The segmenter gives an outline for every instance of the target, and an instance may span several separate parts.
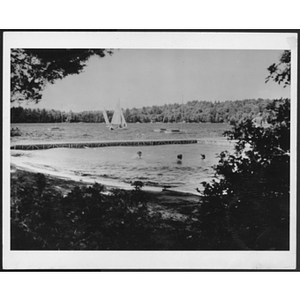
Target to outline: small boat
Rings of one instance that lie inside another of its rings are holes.
[[[108,128],[111,130],[120,129],[127,129],[127,124],[122,111],[120,104],[120,99],[118,102],[111,121],[110,123],[108,118],[105,109],[103,115]]]
[[[51,131],[60,130],[61,130],[60,127],[59,127],[55,126],[57,127],[53,127],[52,126]]]
[[[49,131],[64,131],[65,129],[58,126],[55,126],[51,128],[48,128]]]
[[[164,128],[158,128],[153,130],[155,131],[153,132],[162,133],[160,132],[164,132],[168,129]]]
[[[165,130],[164,133],[169,134],[175,134],[186,133],[186,131],[178,128],[172,128]]]

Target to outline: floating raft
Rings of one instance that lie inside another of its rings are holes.
[[[81,142],[59,142],[33,143],[15,144],[10,147],[10,149],[19,150],[37,150],[59,148],[95,148],[102,147],[125,146],[150,146],[161,145],[184,144],[226,144],[230,143],[226,140],[201,139],[169,139],[167,140],[133,140],[111,141],[105,141],[91,142],[87,141]]]

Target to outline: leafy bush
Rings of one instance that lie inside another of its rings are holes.
[[[57,192],[48,184],[44,175],[36,174],[34,182],[28,182],[28,178],[18,177],[19,186],[12,195],[11,218],[12,229],[11,234],[12,240],[11,249],[16,250],[93,250],[102,249],[125,250],[158,249],[165,246],[155,240],[155,236],[158,232],[163,235],[169,233],[174,234],[174,230],[164,228],[160,214],[151,211],[149,207],[149,194],[143,192],[138,184],[134,191],[113,190],[110,195],[103,194],[105,187],[96,183],[92,186],[75,186],[65,197],[61,192]]]
[[[237,243],[243,249],[249,249],[261,248],[258,244],[258,237],[266,231],[276,232],[282,238],[274,243],[267,243],[269,248],[288,249],[289,207],[289,186],[290,180],[289,176],[290,160],[290,101],[287,99],[275,100],[268,108],[274,113],[269,119],[270,127],[258,127],[250,120],[246,120],[235,125],[232,130],[224,133],[232,140],[236,140],[235,153],[221,152],[219,163],[215,168],[219,180],[212,183],[204,183],[204,194],[209,204],[202,207],[203,213],[209,212],[212,220],[217,219],[219,223],[226,224],[227,232],[233,232]]]

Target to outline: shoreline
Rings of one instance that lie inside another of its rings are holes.
[[[32,165],[21,160],[14,159],[14,153],[22,156],[24,150],[18,149],[19,150],[10,149],[10,164],[22,170],[34,173],[41,173],[64,180],[71,180],[75,182],[88,184],[92,184],[96,182],[104,186],[108,189],[114,189],[133,190],[134,188],[131,182],[122,181],[122,179],[96,177],[92,174],[74,173],[60,171],[50,166]],[[143,191],[148,192],[161,193],[166,192],[175,194],[186,195],[199,198],[201,197],[201,193],[199,193],[197,189],[188,186],[162,186],[152,185],[142,180],[137,180],[143,182],[144,186],[142,188]],[[225,142],[229,144],[233,142],[223,137],[207,137],[205,138],[197,139],[197,144],[222,144]],[[35,141],[33,144],[29,141],[19,141],[11,142],[11,148],[21,143],[28,145],[34,146],[34,144],[43,143]],[[90,141],[74,141],[71,143],[78,143],[83,146],[87,143],[93,143]],[[199,185],[197,188],[201,191],[205,188]],[[45,142],[53,145],[56,141],[48,142]],[[69,142],[62,142],[58,142],[63,145]],[[111,143],[112,141],[101,142],[104,143]]]
[[[14,163],[10,162],[10,169],[11,173],[19,172],[23,172],[31,174],[36,174],[41,173],[43,174],[52,180],[56,181],[58,186],[63,183],[66,183],[72,187],[79,185],[92,185],[95,183],[102,184],[109,193],[110,190],[117,189],[129,191],[135,190],[133,185],[120,182],[117,184],[113,181],[108,181],[79,176],[80,175],[63,174],[53,171],[45,169],[33,167],[19,163]],[[195,203],[199,203],[201,200],[201,195],[198,193],[194,193],[181,191],[159,187],[144,186],[141,190],[144,192],[154,195],[157,199],[170,201],[172,197],[176,201],[181,200]]]
[[[10,166],[16,168],[33,173],[41,173],[45,175],[49,175],[63,180],[71,180],[75,182],[81,183],[92,184],[96,182],[103,185],[109,189],[114,189],[133,190],[135,186],[131,183],[133,182],[123,181],[120,179],[109,178],[95,177],[95,175],[77,172],[72,173],[68,172],[62,172],[50,166],[39,164],[41,165],[36,165],[32,164],[25,160],[20,160],[19,157],[24,155],[27,156],[26,151],[22,150],[10,150]],[[195,188],[194,191],[188,188],[185,191],[185,186],[173,186],[153,185],[147,181],[139,180],[135,181],[142,181],[144,185],[142,188],[143,191],[160,193],[163,192],[167,192],[176,194],[187,195],[196,197],[200,197],[202,195]]]

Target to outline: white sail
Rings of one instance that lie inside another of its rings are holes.
[[[103,114],[105,121],[105,122],[108,126],[110,124],[107,114],[106,110],[103,110]]]
[[[117,125],[122,128],[127,127],[127,123],[126,122],[120,105],[120,101],[118,101],[117,105],[112,118],[111,123],[113,125]]]

